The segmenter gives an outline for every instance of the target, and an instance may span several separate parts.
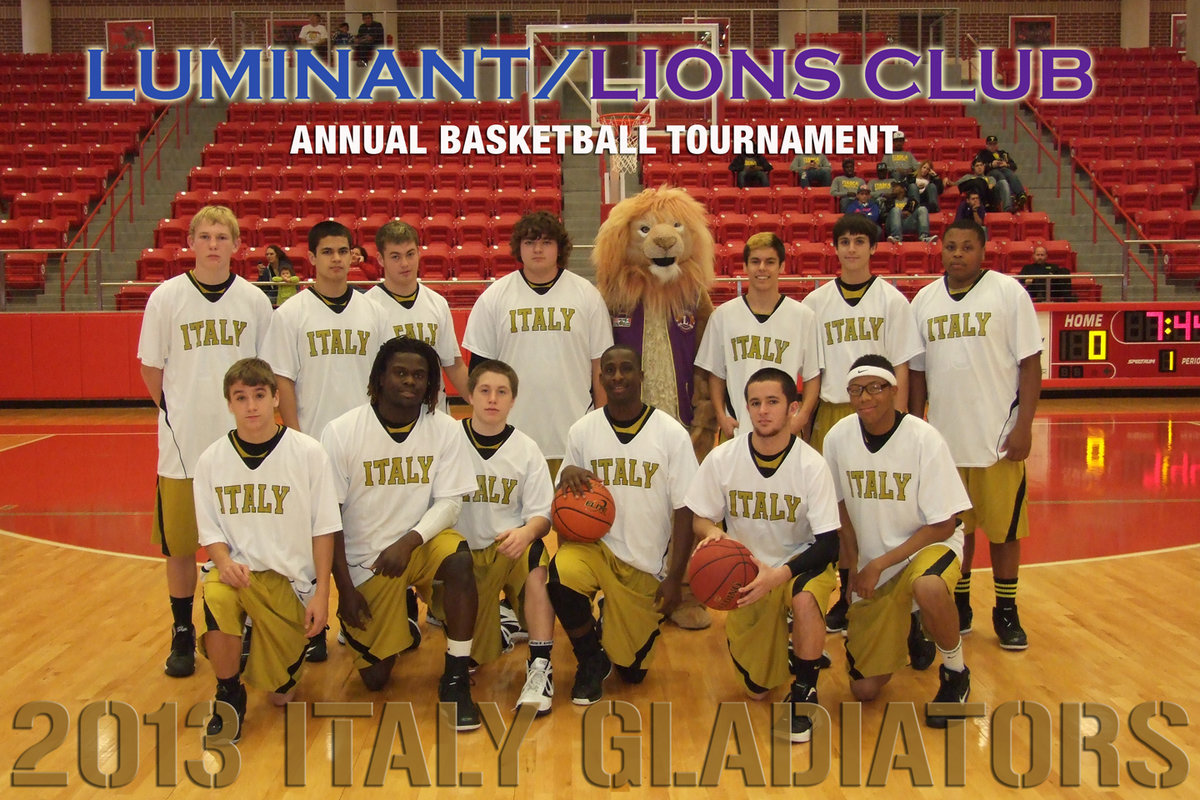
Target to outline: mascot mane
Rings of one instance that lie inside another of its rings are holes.
[[[617,204],[596,235],[591,259],[596,271],[597,287],[613,312],[630,312],[642,303],[649,312],[668,312],[676,317],[695,312],[698,301],[713,281],[714,242],[708,224],[705,207],[682,189],[663,186],[658,189],[648,189]]]

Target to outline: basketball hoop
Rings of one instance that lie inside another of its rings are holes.
[[[635,112],[599,114],[597,120],[600,125],[621,128],[627,144],[636,147],[639,139],[638,129],[647,126],[651,123],[651,117],[649,113]],[[613,155],[613,172],[624,174],[636,174],[638,170],[638,153],[622,153]]]

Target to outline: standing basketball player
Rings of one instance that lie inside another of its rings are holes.
[[[956,516],[971,506],[943,437],[924,420],[895,410],[898,380],[890,362],[876,354],[856,359],[848,373],[847,390],[857,417],[840,420],[826,438],[825,456],[834,476],[844,546],[854,570],[851,582],[856,598],[849,611],[847,654],[852,693],[860,701],[873,699],[905,661],[905,633],[910,625],[910,609],[915,601],[943,659],[935,702],[963,703],[971,690],[951,591],[959,576],[963,536],[956,528]],[[926,714],[927,725],[946,728],[948,716]]]
[[[447,378],[462,398],[466,399],[468,374],[460,352],[449,305],[443,296],[419,281],[420,244],[417,230],[403,221],[395,220],[382,226],[376,233],[375,241],[383,271],[383,282],[367,291],[365,295],[380,305],[390,326],[391,335],[422,339],[437,351]],[[440,394],[439,407],[444,411],[448,410],[444,389]]]
[[[271,321],[271,303],[261,291],[230,271],[230,262],[239,245],[239,228],[233,212],[223,206],[207,206],[198,211],[189,225],[188,243],[197,258],[194,270],[165,281],[150,296],[143,319],[138,348],[142,376],[151,398],[159,409],[158,432],[157,494],[154,518],[154,538],[166,559],[167,581],[173,620],[171,649],[165,665],[166,674],[175,678],[191,675],[195,668],[195,629],[192,621],[193,599],[196,587],[196,553],[199,547],[192,482],[197,459],[208,446],[229,431],[234,421],[221,398],[221,379],[228,367],[240,358],[257,356]]]
[[[373,361],[368,386],[370,402],[344,414],[327,425],[320,439],[331,459],[338,498],[342,506],[343,535],[335,536],[333,575],[339,597],[338,615],[365,687],[375,692],[385,687],[398,655],[414,642],[407,620],[407,588],[413,585],[428,602],[434,580],[444,581],[447,645],[445,669],[438,688],[439,701],[456,703],[455,729],[468,730],[480,727],[479,710],[471,700],[469,667],[477,600],[469,547],[452,527],[458,518],[463,496],[477,487],[470,456],[459,424],[436,408],[441,366],[434,348],[416,339],[394,338],[384,343]]]
[[[838,551],[838,517],[832,479],[823,458],[793,433],[788,422],[795,417],[799,403],[794,375],[768,366],[750,375],[743,392],[752,428],[750,434],[718,445],[701,465],[686,497],[687,506],[694,512],[694,533],[702,537],[701,548],[727,536],[747,546],[758,567],[758,575],[742,589],[736,608],[725,618],[729,653],[749,694],[757,700],[792,677],[789,703],[817,703],[817,683],[824,639],[824,613],[836,581],[833,567]],[[796,743],[811,738],[812,719],[795,709],[779,723],[778,733]]]
[[[878,229],[875,224],[859,215],[846,214],[836,222],[833,231],[834,249],[841,267],[838,278],[822,285],[803,299],[803,305],[814,313],[822,368],[819,404],[816,411],[810,442],[818,452],[822,452],[824,437],[837,421],[853,413],[843,378],[857,357],[871,353],[885,355],[894,366],[899,390],[896,394],[897,411],[906,411],[908,398],[908,361],[922,350],[909,302],[895,287],[871,274],[870,259],[876,248]],[[843,552],[839,557],[840,596],[827,615],[826,626],[829,632],[846,631],[849,564]]]
[[[641,401],[643,376],[639,353],[624,345],[607,348],[600,360],[600,379],[609,404],[590,413],[571,426],[559,483],[580,494],[591,479],[606,485],[613,497],[617,515],[612,528],[600,541],[592,543],[564,542],[551,563],[548,589],[554,609],[571,642],[578,665],[571,699],[577,705],[591,705],[602,698],[602,684],[615,663],[619,676],[629,684],[643,681],[663,619],[679,604],[684,573],[692,542],[692,515],[683,502],[697,465],[689,434],[679,421]],[[592,599],[602,591],[604,595],[600,629],[592,613]],[[672,563],[666,563],[669,543]]]
[[[813,313],[795,300],[782,295],[779,289],[779,278],[785,259],[785,247],[781,239],[773,233],[758,233],[748,239],[743,254],[748,286],[746,294],[728,301],[716,309],[710,319],[696,358],[696,365],[708,371],[711,398],[722,435],[727,439],[750,428],[750,415],[741,400],[748,377],[763,367],[776,366],[803,383],[803,398],[789,422],[790,430],[799,436],[806,431],[818,399],[820,387],[820,369]]]
[[[1029,644],[1019,620],[1016,599],[1021,540],[1028,535],[1025,463],[1032,445],[1032,425],[1041,387],[1041,334],[1032,302],[1020,283],[1010,276],[983,269],[985,231],[970,219],[952,222],[943,240],[944,279],[923,287],[912,303],[925,352],[913,359],[909,407],[918,413],[929,401],[928,419],[945,437],[971,500],[972,510],[962,515],[966,537],[963,556],[963,576],[955,590],[962,633],[971,630],[970,573],[977,524],[989,539],[996,595],[993,624],[1002,648],[1021,651]]]
[[[478,487],[464,496],[458,528],[470,546],[479,598],[472,657],[480,666],[496,659],[502,652],[499,597],[501,589],[528,625],[529,647],[526,683],[516,705],[535,705],[539,714],[550,712],[554,689],[551,656],[554,616],[546,588],[548,557],[542,538],[549,532],[553,488],[544,456],[530,437],[506,422],[518,394],[519,378],[511,366],[495,360],[482,360],[470,373],[467,389],[473,415],[460,423],[472,457]]]
[[[591,283],[565,269],[572,245],[562,221],[545,211],[527,214],[515,225],[510,242],[511,253],[522,265],[521,269],[501,278],[488,287],[473,306],[464,332],[463,347],[476,358],[499,359],[512,366],[521,377],[524,391],[512,410],[511,421],[520,430],[527,431],[550,461],[552,473],[564,455],[568,428],[588,411],[589,405],[603,406],[604,396],[598,376],[600,354],[613,343],[609,312],[599,292]]]
[[[242,359],[229,368],[224,379],[225,396],[237,428],[205,450],[198,461],[194,488],[201,541],[217,568],[205,576],[204,603],[207,628],[203,642],[217,678],[216,700],[231,703],[237,715],[237,730],[226,732],[234,742],[239,738],[246,710],[247,692],[238,677],[244,619],[253,613],[259,633],[253,640],[244,672],[247,683],[270,692],[273,704],[284,705],[293,698],[309,637],[324,629],[327,620],[334,533],[342,528],[327,458],[318,441],[275,423],[278,401],[275,378],[270,365],[260,359]],[[225,732],[223,720],[215,715],[207,726],[209,736]]]

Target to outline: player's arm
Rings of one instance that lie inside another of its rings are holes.
[[[719,521],[708,519],[699,514],[693,513],[693,520],[692,529],[694,538],[700,540],[697,547],[704,546],[712,542],[722,538],[726,538],[727,534],[719,525]]]
[[[927,391],[926,374],[923,370],[909,369],[908,407],[911,412],[924,419],[926,410],[927,398]]]
[[[605,405],[607,401],[606,394],[600,382],[600,359],[596,358],[591,361],[592,384],[593,404],[594,408],[599,408]]]
[[[839,543],[837,530],[833,530],[816,535],[811,545],[786,563],[776,567],[768,567],[756,558],[752,559],[758,567],[758,573],[754,579],[739,591],[738,607],[748,606],[766,596],[777,587],[802,574],[818,571],[837,560]]]
[[[315,590],[305,609],[306,636],[311,637],[323,631],[327,623],[335,534],[325,534],[313,538],[312,545],[316,579]]]
[[[890,567],[908,561],[913,555],[926,546],[945,541],[955,532],[956,518],[952,516],[946,520],[920,527],[902,544],[869,562],[854,574],[852,581],[853,591],[861,597],[868,598],[873,595],[881,573]]]
[[[1041,364],[1039,352],[1022,359],[1019,366],[1018,403],[1018,412],[1014,427],[1006,439],[1004,445],[1006,460],[1021,461],[1028,457],[1032,443],[1032,425],[1041,391]]]
[[[839,561],[843,555],[846,561],[840,563],[839,567],[849,569],[851,582],[855,573],[858,559],[858,545],[856,532],[845,505],[845,501],[839,501],[838,508],[840,521],[839,538]]]
[[[298,418],[298,408],[294,380],[276,374],[277,390],[279,401],[278,410],[284,425],[295,430],[300,430]]]
[[[819,374],[803,383],[800,406],[798,412],[791,420],[791,430],[794,435],[803,436],[808,428],[819,399],[821,376]]]
[[[739,423],[735,417],[727,414],[725,402],[726,398],[727,384],[725,379],[709,372],[707,377],[709,388],[710,400],[714,409],[719,431],[726,438],[733,438]]]
[[[527,521],[525,525],[502,532],[496,538],[498,545],[497,549],[500,554],[512,559],[519,558],[534,540],[543,538],[550,531],[551,525],[549,518],[541,516],[536,516]]]
[[[896,379],[897,390],[895,398],[896,411],[901,412],[907,412],[909,407],[909,372],[908,362],[893,366]]]
[[[248,588],[250,584],[250,571],[248,566],[234,561],[231,557],[229,546],[224,542],[213,542],[205,547],[217,570],[221,581],[234,588],[241,589]]]
[[[674,510],[673,517],[672,540],[669,552],[671,557],[667,575],[658,588],[655,600],[658,611],[665,616],[671,615],[682,599],[682,584],[687,564],[693,548],[693,513],[688,507],[682,507]]]
[[[461,356],[457,356],[453,364],[443,368],[450,383],[455,389],[461,398],[467,399],[469,393],[467,389],[468,383],[468,370]]]
[[[332,575],[334,584],[337,588],[339,597],[338,617],[352,627],[363,629],[372,618],[366,600],[356,588],[350,575],[345,548],[344,533],[340,531],[333,534]]]
[[[164,369],[153,367],[141,364],[141,375],[149,395],[157,407],[161,408],[162,402]]]

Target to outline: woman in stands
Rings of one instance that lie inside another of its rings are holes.
[[[367,280],[376,281],[380,280],[380,272],[378,267],[371,259],[365,247],[361,245],[356,245],[351,248],[350,257],[351,261],[350,270],[361,269]],[[349,279],[354,280],[353,276]]]
[[[263,284],[261,287],[271,301],[273,306],[277,304],[277,286],[272,284],[272,280],[280,276],[280,270],[285,267],[294,273],[294,269],[285,251],[279,245],[269,245],[266,249],[266,263],[259,266],[258,283]]]
[[[915,173],[908,176],[905,181],[909,196],[917,200],[919,204],[931,213],[940,211],[939,198],[944,190],[944,182],[935,169],[932,161],[926,160],[921,163]]]

